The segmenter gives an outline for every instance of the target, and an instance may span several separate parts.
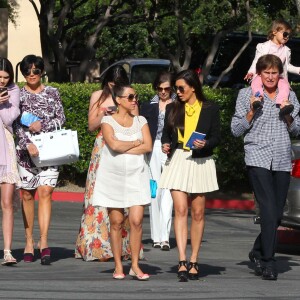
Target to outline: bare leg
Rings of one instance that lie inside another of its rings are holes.
[[[191,245],[192,251],[190,261],[193,262],[197,262],[199,252],[202,240],[204,230],[205,220],[205,196],[197,194],[192,196],[191,207],[191,216],[192,220],[191,225]],[[197,273],[197,271],[193,268],[190,273]]]
[[[109,209],[110,229],[110,234],[111,248],[113,253],[115,265],[115,273],[118,274],[123,274],[123,267],[121,259],[122,253],[122,224],[124,220],[124,213],[123,209],[119,209],[113,208],[115,209]]]
[[[139,254],[141,246],[142,236],[142,226],[144,211],[144,206],[137,205],[129,208],[129,212],[130,234],[130,244],[131,252],[132,258],[131,256],[132,269],[135,273],[143,277],[143,273],[139,267]]]
[[[40,231],[40,240],[39,244],[40,250],[45,249],[43,248],[48,248],[48,233],[51,217],[52,205],[51,201],[52,199],[52,195],[54,188],[49,186],[39,186],[37,189],[38,194],[39,198],[38,213],[38,219]]]
[[[188,224],[188,197],[187,193],[181,191],[173,190],[172,189],[171,194],[173,199],[175,215],[174,220],[174,227],[179,257],[179,261],[186,260],[186,248],[187,244]],[[181,266],[178,271],[184,271],[187,269],[183,266]]]
[[[22,195],[22,212],[25,231],[26,239],[26,245],[24,251],[24,253],[34,253],[33,229],[34,223],[34,209],[35,205],[34,200],[35,190],[26,190],[22,189],[21,191]]]
[[[7,250],[11,250],[12,240],[14,222],[13,207],[13,197],[15,185],[7,183],[2,183],[1,186],[1,198],[2,216],[3,214],[2,222],[2,226],[4,242],[4,249]]]

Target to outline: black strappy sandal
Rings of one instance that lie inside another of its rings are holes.
[[[178,268],[178,274],[179,282],[187,282],[188,280],[187,262],[187,261],[183,260],[185,261],[179,261]],[[186,269],[187,270],[183,270],[179,271],[180,267],[182,267],[183,265]]]
[[[188,276],[190,280],[198,280],[199,278],[199,267],[197,262],[191,262],[189,263],[188,272]],[[197,272],[198,273],[192,273],[190,272],[193,267]]]

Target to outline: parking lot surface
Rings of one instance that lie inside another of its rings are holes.
[[[39,259],[32,263],[23,263],[22,258],[24,242],[24,232],[21,211],[15,213],[15,227],[13,243],[13,253],[19,262],[16,266],[8,267],[0,266],[0,299],[300,299],[300,247],[295,245],[281,245],[278,250],[277,259],[279,275],[277,281],[264,281],[259,277],[255,276],[248,258],[248,253],[259,230],[258,226],[252,223],[253,212],[247,211],[240,211],[207,209],[205,233],[199,258],[200,280],[183,283],[178,283],[176,273],[178,260],[173,228],[171,232],[171,251],[167,252],[152,248],[150,237],[150,229],[148,208],[145,212],[143,241],[146,260],[141,262],[142,269],[151,275],[150,281],[142,282],[131,279],[128,274],[123,281],[111,279],[114,268],[113,262],[86,262],[74,258],[74,247],[81,216],[82,203],[62,202],[53,202],[53,216],[49,236],[49,245],[52,250],[52,263],[49,267],[41,265]],[[124,262],[125,274],[129,272],[130,262]],[[37,224],[35,224],[35,241],[38,242],[38,235]],[[0,256],[3,257],[3,251],[0,251]],[[191,249],[188,244],[188,254]]]

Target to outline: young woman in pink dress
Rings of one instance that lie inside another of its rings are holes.
[[[17,263],[16,259],[12,256],[11,251],[14,221],[13,208],[14,199],[18,200],[19,198],[16,192],[16,186],[20,184],[19,173],[18,175],[16,156],[12,125],[13,121],[17,118],[20,113],[19,107],[20,97],[20,90],[14,83],[14,74],[12,65],[8,59],[4,58],[0,58],[0,86],[1,90],[0,95],[0,173],[1,200],[2,218],[2,226],[4,242],[4,259],[1,265],[11,265]]]

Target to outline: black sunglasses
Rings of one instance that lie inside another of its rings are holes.
[[[177,93],[178,90],[181,94],[185,92],[183,91],[185,91],[183,86],[175,86],[174,88]]]
[[[163,87],[159,87],[157,88],[158,92],[161,92],[166,91],[164,92],[169,93],[171,91],[171,87],[161,88]]]
[[[131,102],[134,100],[138,101],[138,95],[136,94],[130,94],[126,96],[119,96],[117,97],[123,98],[127,98],[128,101]]]
[[[290,33],[285,31],[285,32],[282,33],[283,37],[285,38],[289,38],[290,37]]]
[[[40,75],[42,73],[41,69],[36,68],[34,69],[29,69],[25,70],[23,74],[25,75],[23,76],[27,76],[31,75],[31,73],[34,75]]]

